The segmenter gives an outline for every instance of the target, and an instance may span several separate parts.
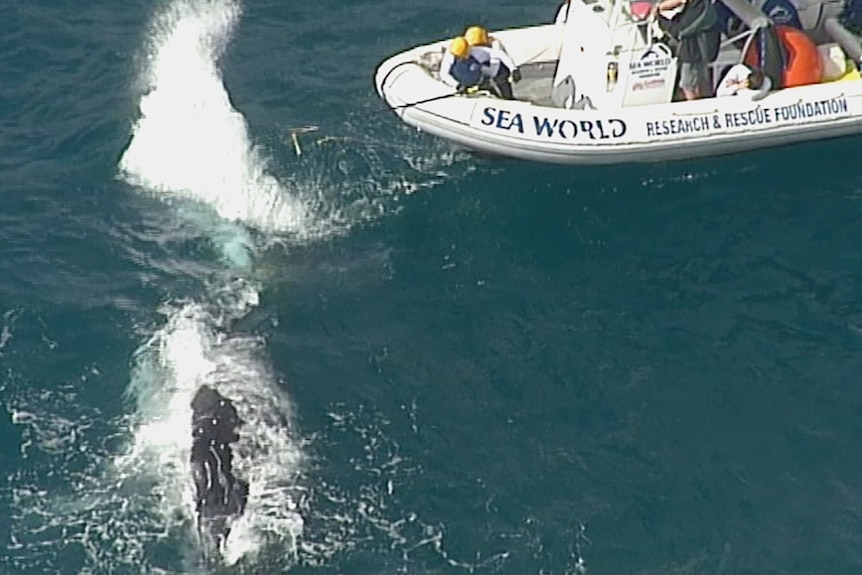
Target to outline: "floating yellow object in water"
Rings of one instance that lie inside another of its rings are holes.
[[[290,134],[292,144],[294,149],[297,156],[302,156],[302,151],[297,134],[313,132],[318,130],[318,126],[309,125],[301,127],[297,128],[292,128],[288,130]]]

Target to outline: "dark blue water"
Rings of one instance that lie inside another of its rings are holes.
[[[475,20],[494,28],[552,19],[556,6],[518,3],[435,5],[420,2],[300,3],[174,0],[155,3],[50,3],[10,6],[0,24],[0,247],[0,541],[0,573],[200,573],[187,469],[191,394],[205,382],[232,398],[247,422],[236,465],[253,484],[248,511],[230,537],[224,573],[645,573],[856,573],[862,570],[862,392],[858,386],[862,347],[862,183],[852,139],[705,161],[610,169],[566,168],[475,157],[399,124],[376,97],[370,80],[377,62],[407,46],[451,34]],[[300,136],[301,156],[293,149],[291,129],[316,126]]]

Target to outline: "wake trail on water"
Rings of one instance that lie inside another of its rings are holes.
[[[418,183],[405,179],[400,170],[385,171],[376,147],[329,142],[314,146],[313,161],[303,161],[294,174],[279,177],[266,150],[254,144],[245,117],[233,107],[218,65],[241,17],[241,6],[237,0],[174,0],[156,15],[147,33],[141,71],[139,113],[118,166],[119,176],[137,190],[161,200],[217,247],[228,267],[222,278],[207,282],[201,295],[164,302],[158,322],[134,356],[128,394],[136,408],[129,421],[130,447],[113,461],[104,483],[125,486],[118,490],[90,487],[90,500],[112,527],[90,539],[91,565],[155,565],[153,553],[169,557],[174,553],[193,561],[194,537],[193,498],[189,456],[191,444],[191,399],[200,385],[209,385],[233,402],[244,421],[234,459],[237,475],[250,483],[248,506],[229,534],[224,551],[225,562],[256,561],[271,568],[280,564],[315,563],[347,543],[312,534],[306,543],[302,516],[313,516],[311,486],[303,486],[308,447],[292,425],[292,406],[268,360],[262,339],[235,332],[235,325],[258,306],[261,288],[251,276],[257,255],[273,244],[295,245],[343,232],[359,222],[380,216],[398,202],[396,196],[441,180],[434,160],[423,162],[423,154],[409,155],[411,172],[418,175]],[[127,548],[116,552],[110,548],[111,533],[122,533]],[[335,538],[353,539],[354,533],[334,531]]]
[[[210,282],[199,297],[165,303],[162,309],[163,324],[136,353],[128,392],[137,408],[132,418],[130,450],[114,461],[114,471],[120,478],[147,477],[152,481],[151,511],[167,525],[177,524],[193,530],[193,497],[189,457],[191,442],[191,400],[200,385],[209,385],[234,403],[243,422],[233,458],[237,475],[250,483],[248,505],[230,532],[223,555],[228,564],[253,556],[274,542],[281,557],[290,557],[304,526],[297,508],[303,495],[300,480],[304,459],[301,440],[291,427],[291,403],[268,364],[262,340],[233,332],[231,327],[258,305],[260,289],[254,281],[240,277],[250,270],[260,239],[278,235],[302,240],[325,233],[329,222],[316,215],[316,199],[303,196],[273,177],[265,153],[252,144],[245,118],[232,107],[217,64],[241,15],[241,5],[229,0],[183,0],[170,4],[153,22],[147,44],[139,118],[132,128],[132,137],[119,162],[120,176],[134,187],[164,199],[220,246],[233,278]]]

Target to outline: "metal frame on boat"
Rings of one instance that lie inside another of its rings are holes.
[[[827,2],[809,3],[799,10],[807,34],[823,54],[840,54],[838,64],[846,67],[814,83],[775,90],[756,100],[742,95],[673,102],[678,62],[651,20],[637,19],[629,5],[636,0],[572,0],[567,22],[493,32],[519,67],[523,79],[515,85],[515,100],[502,100],[486,92],[458,94],[440,79],[440,65],[448,40],[411,48],[384,61],[377,69],[375,82],[378,93],[406,124],[476,151],[528,160],[569,164],[605,164],[660,161],[711,156],[862,133],[862,84],[858,70],[862,55],[860,40],[836,20],[842,4]],[[775,29],[774,20],[746,0],[720,0],[742,25],[740,33],[729,38],[725,33],[718,58],[711,65],[716,79],[728,67],[744,60],[757,34]]]

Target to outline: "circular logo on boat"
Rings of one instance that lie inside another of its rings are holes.
[[[647,48],[638,55],[634,56],[629,65],[629,71],[632,78],[632,90],[638,90],[660,88],[665,85],[665,76],[672,63],[672,57],[669,49],[664,44],[657,44]]]

